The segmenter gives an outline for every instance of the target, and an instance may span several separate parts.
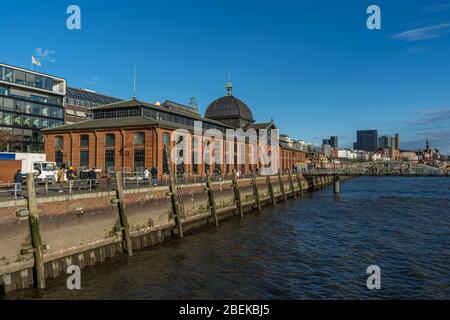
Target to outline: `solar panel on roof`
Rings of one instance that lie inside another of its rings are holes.
[[[122,101],[123,100],[119,99],[87,91],[81,89],[69,88],[71,87],[67,88],[67,97],[88,102],[90,106],[90,104],[96,104],[101,105],[114,103]]]

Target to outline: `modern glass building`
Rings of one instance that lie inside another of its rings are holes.
[[[331,136],[330,139],[330,144],[333,149],[339,149],[339,138],[336,136]]]
[[[66,93],[66,82],[64,79],[28,70],[0,63],[0,151],[21,152],[44,152],[43,136],[40,131],[46,128],[50,128],[62,125],[64,122],[64,97]]]
[[[368,151],[374,152],[375,151],[379,148],[378,130],[360,130],[358,131],[357,132],[357,141],[355,145],[355,146],[357,150]]]

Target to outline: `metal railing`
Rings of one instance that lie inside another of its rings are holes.
[[[98,179],[74,179],[63,182],[48,182],[36,183],[36,191],[38,196],[55,196],[63,194],[68,194],[92,192],[100,192],[115,191],[117,187],[114,174]],[[330,176],[335,175],[361,176],[368,175],[383,175],[400,176],[404,175],[413,176],[449,176],[449,172],[430,167],[422,166],[415,168],[413,173],[406,171],[389,172],[387,169],[377,173],[369,166],[352,166],[350,167],[322,168],[315,167],[305,168],[298,170],[287,170],[281,173],[285,175],[290,173],[294,175],[298,173],[305,175],[326,175]],[[145,175],[141,172],[124,172],[122,176],[124,189],[133,189],[169,186],[170,181],[168,175],[153,177]],[[0,183],[0,200],[20,199],[27,196],[26,185],[17,184],[9,183]],[[198,183],[205,184],[207,180],[207,176],[179,174],[175,178],[177,185],[195,184]],[[232,175],[228,174],[216,174],[209,175],[212,182],[232,181]],[[237,179],[251,179],[253,174],[239,175]]]
[[[11,198],[18,199],[23,191],[23,187],[25,187],[21,184],[19,184],[7,182],[8,183],[0,183],[0,198]]]

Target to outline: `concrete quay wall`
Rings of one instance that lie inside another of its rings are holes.
[[[101,262],[125,251],[124,228],[120,218],[116,191],[65,195],[52,197],[38,198],[37,203],[39,210],[39,230],[42,241],[45,278],[53,278],[66,274],[67,266],[76,265],[82,268]],[[272,196],[266,177],[239,179],[236,186],[229,180],[211,183],[211,190],[214,197],[212,203],[215,208],[211,208],[210,194],[205,183],[181,185],[177,186],[181,209],[179,220],[185,231],[207,224],[214,224],[213,211],[218,221],[239,215],[239,201],[244,213],[258,209],[258,202],[262,206],[280,202],[329,185],[333,183],[333,177],[305,177],[293,174],[292,176],[285,175],[269,177],[273,192]],[[36,284],[35,259],[29,216],[22,214],[27,211],[28,204],[27,199],[0,202],[0,292],[6,293],[15,290],[28,288]],[[174,214],[169,187],[153,187],[141,189],[124,190],[124,204],[133,251],[160,243],[172,237],[180,236],[177,226],[177,218]],[[236,199],[236,187],[240,193],[240,199]]]

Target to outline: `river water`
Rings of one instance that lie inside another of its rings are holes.
[[[98,265],[82,270],[82,291],[68,291],[65,277],[48,281],[49,288],[42,292],[33,289],[11,293],[6,299],[47,299],[392,299],[450,299],[450,178],[418,178],[366,177],[352,180],[341,184],[341,196],[334,197],[331,188],[307,195],[303,199],[291,200],[274,208],[266,207],[261,214],[247,214],[243,220],[237,218],[221,223],[220,228],[206,227],[200,232],[188,233],[183,240],[174,239],[152,248],[136,252],[134,257],[120,256]],[[378,265],[381,269],[381,290],[368,290],[366,269],[371,265]]]

